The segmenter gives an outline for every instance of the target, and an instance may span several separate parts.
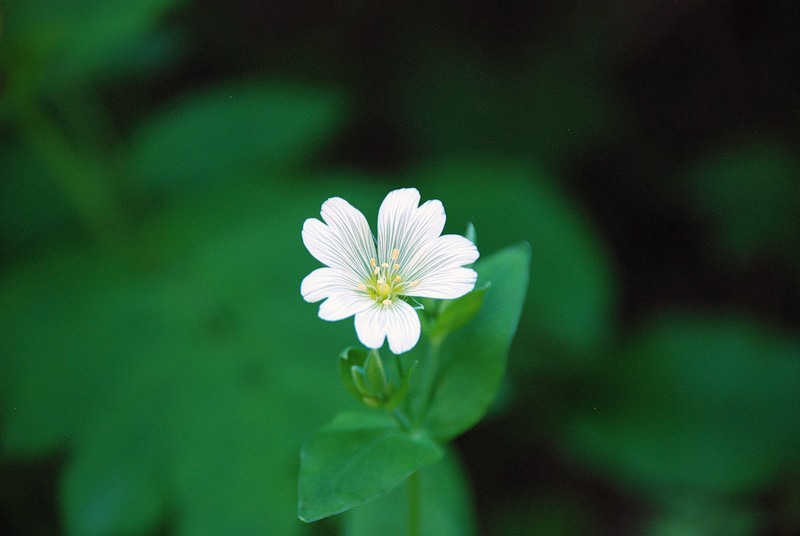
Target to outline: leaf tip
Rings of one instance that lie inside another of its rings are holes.
[[[301,521],[305,523],[311,523],[319,519],[312,516],[308,515],[308,512],[306,511],[305,504],[301,499],[298,503],[297,517]]]
[[[526,256],[527,256],[529,260],[532,254],[532,247],[530,243],[526,240],[523,240],[518,243],[518,246]]]

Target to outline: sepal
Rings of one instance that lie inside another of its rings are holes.
[[[358,400],[370,408],[384,408],[390,411],[397,407],[407,396],[409,389],[409,378],[416,366],[415,361],[405,374],[392,374],[386,369],[378,349],[373,349],[368,352],[358,348],[351,347],[344,350],[340,355],[340,375],[347,390]]]

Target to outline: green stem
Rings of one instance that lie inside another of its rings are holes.
[[[397,367],[400,380],[402,381],[406,373],[403,366],[400,356],[395,356],[396,365]]]
[[[439,381],[440,365],[440,353],[441,339],[431,339],[429,343],[427,369],[425,373],[424,386],[421,399],[423,401],[422,406],[418,408],[415,417],[415,425],[419,426],[423,423],[426,417]]]
[[[421,504],[420,497],[421,491],[419,471],[415,471],[408,479],[408,536],[420,536],[421,532]]]
[[[396,419],[403,429],[408,430],[412,430],[413,426],[411,422],[405,414],[398,408],[394,408],[391,413],[393,417]]]
[[[123,219],[117,207],[98,160],[80,155],[59,125],[31,99],[21,98],[16,101],[22,134],[49,167],[62,192],[90,233],[100,242],[106,244],[113,244],[118,241]]]

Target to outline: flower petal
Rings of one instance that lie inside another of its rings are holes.
[[[388,306],[376,304],[369,308],[356,314],[355,319],[355,326],[360,341],[366,346],[372,348],[380,348],[385,340],[388,336],[390,350],[395,354],[401,354],[413,348],[419,340],[421,328],[419,318],[415,310],[408,304],[399,300]]]
[[[450,299],[457,298],[473,289],[476,281],[476,274],[473,270],[460,267],[467,264],[471,264],[478,259],[479,253],[475,245],[464,237],[457,235],[444,235],[426,244],[416,252],[413,258],[408,261],[404,271],[405,280],[409,282],[419,282],[413,287],[409,287],[404,294],[410,296]]]
[[[304,244],[311,254],[321,262],[331,267],[345,269],[360,277],[369,273],[369,259],[376,257],[375,244],[368,224],[363,214],[343,199],[336,197],[326,200],[322,205],[321,214],[325,223],[313,218],[307,219],[304,224],[302,234]]]
[[[444,227],[446,216],[442,203],[438,200],[431,200],[418,207],[421,194],[414,188],[406,188],[392,191],[385,198],[380,208],[378,216],[378,248],[379,259],[383,262],[390,262],[392,251],[397,248],[400,255],[397,261],[401,265],[414,255],[415,251],[429,241],[439,237]]]
[[[355,315],[355,327],[358,337],[362,344],[370,348],[380,348],[385,340],[387,331],[385,311],[386,307],[376,303],[372,307],[360,312]]]
[[[404,295],[408,296],[441,299],[454,299],[463,296],[474,289],[477,278],[477,274],[474,270],[467,268],[460,267],[446,270],[439,270],[425,277],[418,286],[409,289]]]
[[[319,301],[332,295],[343,291],[346,285],[344,278],[340,276],[340,272],[335,269],[327,267],[315,269],[301,281],[301,294],[307,302],[312,303]]]
[[[325,298],[319,309],[319,317],[325,320],[332,321],[340,320],[353,315],[367,308],[374,302],[363,292],[357,289],[357,281],[353,281],[352,276],[349,272],[334,268],[324,267],[315,270],[303,279],[301,286],[301,293],[307,302],[316,302]]]
[[[322,319],[328,321],[336,321],[344,319],[357,314],[369,308],[375,301],[362,294],[353,293],[332,295],[320,305],[318,316]]]
[[[400,354],[411,350],[417,343],[420,337],[421,326],[418,314],[409,304],[399,299],[389,307],[385,307],[392,318],[388,326],[387,336],[390,350],[395,354]]]

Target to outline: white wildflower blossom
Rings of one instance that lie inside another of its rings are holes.
[[[334,197],[324,202],[321,209],[322,221],[311,217],[305,221],[302,233],[304,244],[311,254],[326,266],[312,271],[301,283],[301,294],[307,302],[325,301],[319,306],[319,317],[330,322],[354,316],[356,332],[362,344],[370,348],[380,348],[387,337],[391,352],[398,354],[408,351],[417,344],[420,334],[420,321],[415,310],[402,298],[413,297],[455,299],[474,289],[477,276],[475,271],[463,266],[475,262],[479,256],[476,246],[462,235],[441,235],[447,217],[440,200],[431,200],[419,205],[420,195],[415,188],[390,191],[379,208],[377,243],[363,214],[342,198]]]

